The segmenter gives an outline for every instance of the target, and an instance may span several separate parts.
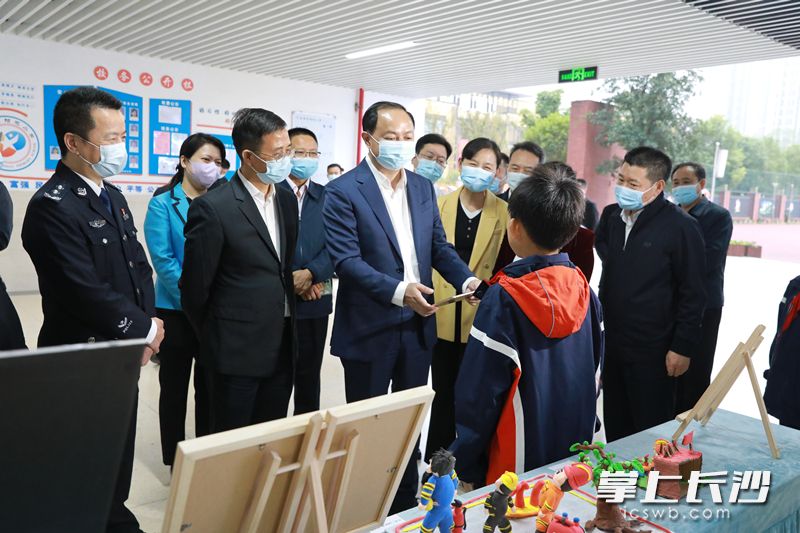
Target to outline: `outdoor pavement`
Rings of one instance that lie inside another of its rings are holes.
[[[761,224],[744,223],[735,224],[732,239],[737,240],[754,242],[762,246],[762,258],[784,261],[800,262],[800,224]]]
[[[729,258],[726,273],[726,304],[723,312],[715,366],[716,373],[739,341],[745,340],[756,325],[761,323],[767,326],[767,337],[754,359],[762,390],[764,386],[762,374],[767,365],[769,345],[776,327],[777,307],[788,280],[800,274],[800,226],[786,226],[759,234],[757,239],[765,248],[765,256],[793,258],[795,262],[749,258]],[[161,462],[158,416],[158,366],[152,363],[141,370],[135,466],[129,504],[141,522],[143,530],[149,533],[160,532],[169,489],[170,471]],[[322,372],[322,408],[344,403],[343,373],[338,360],[326,352]],[[33,347],[41,320],[40,297],[36,294],[12,296],[21,317],[29,345]],[[750,416],[758,416],[758,411],[750,384],[744,373],[720,407]],[[187,424],[187,436],[193,436],[193,402],[190,397]],[[745,239],[749,229],[737,226],[734,238]],[[598,265],[591,282],[595,289],[600,274]],[[792,246],[788,246],[786,240],[792,232],[794,237]]]

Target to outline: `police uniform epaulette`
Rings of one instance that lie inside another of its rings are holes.
[[[53,185],[49,190],[44,192],[43,196],[48,199],[56,202],[60,202],[63,198],[63,193],[65,189],[61,183],[57,185]]]

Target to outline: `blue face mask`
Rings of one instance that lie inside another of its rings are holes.
[[[509,187],[512,191],[525,179],[530,175],[520,172],[508,172],[506,177]]]
[[[685,185],[683,186],[677,186],[672,188],[673,197],[677,203],[683,206],[693,203],[699,196],[696,185]]]
[[[304,180],[311,178],[317,171],[319,164],[319,159],[315,158],[292,158],[291,163],[292,165],[291,174],[299,179]]]
[[[482,192],[489,189],[494,178],[494,173],[477,167],[462,166],[460,178],[465,187],[472,192]]]
[[[398,170],[406,166],[415,155],[415,145],[414,141],[385,140],[385,139],[380,140],[376,139],[370,135],[372,139],[379,143],[379,154],[375,156],[378,163],[386,169],[394,170]]]
[[[655,186],[655,184],[645,191],[638,191],[619,185],[616,186],[615,191],[615,196],[618,204],[621,208],[626,210],[635,211],[643,208],[645,204],[643,202],[643,195]]]
[[[418,163],[415,172],[421,175],[434,183],[440,179],[444,171],[444,167],[433,160],[418,158]]]
[[[282,159],[267,162],[256,155],[258,159],[266,164],[267,168],[266,172],[259,172],[254,170],[261,181],[266,184],[276,184],[285,180],[291,172],[292,166],[291,158],[285,155]]]
[[[500,186],[500,180],[496,178],[494,178],[491,183],[489,188],[490,192],[496,194],[499,192]]]

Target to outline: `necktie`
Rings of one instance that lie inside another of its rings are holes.
[[[100,193],[99,198],[108,211],[109,213],[113,215],[112,207],[109,195],[105,187],[102,187]]]

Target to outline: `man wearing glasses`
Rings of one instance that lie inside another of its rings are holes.
[[[434,133],[429,133],[419,138],[416,143],[415,148],[415,155],[412,160],[412,164],[416,173],[421,175],[435,184],[442,176],[446,167],[448,159],[452,153],[452,148],[450,144],[442,135]]]
[[[299,232],[292,266],[293,274],[294,292],[297,298],[296,319],[298,355],[294,379],[294,415],[318,410],[320,406],[320,373],[328,327],[329,316],[332,311],[332,286],[333,266],[325,245],[325,228],[322,211],[325,198],[325,186],[310,180],[318,171],[320,154],[316,135],[310,130],[303,128],[292,128],[288,132],[294,154],[289,179],[282,182],[279,186],[289,191],[296,197],[299,215]]]
[[[297,237],[298,203],[290,189],[276,186],[290,176],[293,154],[285,121],[270,111],[246,107],[234,115],[232,139],[241,164],[235,176],[192,202],[185,227],[185,257],[181,282],[182,306],[200,339],[200,360],[209,371],[211,382],[212,431],[218,432],[285,417],[292,388],[292,375],[295,356],[295,300],[292,263]]]

